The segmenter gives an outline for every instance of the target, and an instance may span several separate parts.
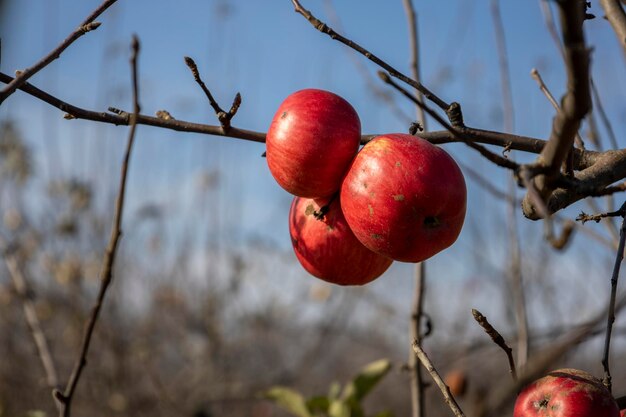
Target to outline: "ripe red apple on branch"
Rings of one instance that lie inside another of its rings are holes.
[[[340,285],[362,285],[372,281],[386,271],[391,264],[392,260],[369,250],[359,242],[348,226],[342,213],[339,201],[335,199],[328,204],[327,212],[322,217],[314,215],[322,208],[314,200],[295,197],[292,203],[289,218],[289,228],[293,247],[297,258],[304,268],[313,275],[323,280]]]
[[[620,417],[620,412],[618,406],[610,393],[599,379],[583,371],[572,369],[561,369],[552,372],[528,385],[517,397],[513,417]]]
[[[357,155],[343,181],[341,189],[341,203],[343,212],[350,227],[359,240],[369,249],[396,260],[408,262],[419,262],[431,257],[454,243],[462,230],[466,209],[466,188],[463,174],[453,159],[442,149],[420,138],[405,134],[388,134],[379,136],[364,146]]]
[[[278,109],[267,132],[266,141],[266,153],[269,169],[280,186],[293,195],[310,198],[330,197],[339,189],[342,179],[358,149],[360,141],[360,120],[355,110],[346,100],[331,92],[314,89],[305,89],[292,94],[285,99]]]

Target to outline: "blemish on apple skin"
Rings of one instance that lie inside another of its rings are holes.
[[[401,167],[402,166],[401,162],[397,161],[395,164],[396,167]]]
[[[382,236],[379,234],[373,233],[369,236],[373,239],[377,240],[381,238]]]
[[[393,199],[396,201],[403,201],[405,198],[403,194],[397,194],[393,196]]]
[[[287,116],[288,112],[286,111],[285,111],[281,114],[280,118],[283,119]]]
[[[368,186],[369,185],[365,182],[362,183],[363,187],[363,188],[367,188]]]
[[[315,213],[315,209],[313,205],[314,204],[308,204],[305,210],[305,215],[308,216]]]
[[[374,210],[372,206],[370,205],[372,204],[368,204],[368,206],[369,216],[372,217],[374,213]]]
[[[330,232],[334,230],[333,226],[329,225],[327,225],[327,231]]]

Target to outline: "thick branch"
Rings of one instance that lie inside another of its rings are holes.
[[[545,199],[550,195],[554,188],[550,182],[559,175],[561,166],[572,147],[575,136],[582,120],[591,107],[591,98],[589,76],[589,51],[586,46],[582,26],[585,16],[585,6],[581,1],[569,1],[565,2],[558,2],[564,46],[564,56],[567,74],[567,91],[562,99],[561,111],[555,115],[550,137],[537,162],[547,168],[546,175],[540,175],[534,180],[541,197]],[[524,199],[523,208],[524,213],[528,218],[531,213],[536,212],[534,202],[528,193]]]
[[[98,28],[101,24],[93,21],[99,16],[108,8],[118,0],[106,0],[89,16],[82,22],[76,30],[51,52],[31,67],[19,72],[15,79],[8,84],[0,93],[0,104],[22,85],[31,77],[56,59],[60,57],[61,53],[75,41],[82,36],[87,33]]]

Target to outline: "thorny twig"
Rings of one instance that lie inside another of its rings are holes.
[[[512,348],[508,345],[500,333],[492,326],[484,315],[479,311],[475,309],[472,309],[472,314],[477,323],[481,326],[490,337],[494,343],[500,347],[505,353],[507,357],[509,364],[509,370],[514,381],[518,380],[517,379],[517,375],[515,363],[512,352]]]
[[[132,76],[133,113],[130,117],[130,128],[125,152],[121,170],[119,189],[116,201],[110,238],[105,251],[102,267],[100,273],[100,287],[97,298],[85,328],[80,353],[64,392],[54,390],[54,396],[58,403],[60,417],[69,417],[72,400],[82,372],[87,362],[87,355],[92,337],[107,290],[112,281],[113,275],[113,269],[119,241],[122,232],[121,227],[125,196],[128,170],[137,125],[136,120],[140,110],[138,91],[138,77],[137,60],[140,48],[138,38],[134,36],[132,42],[131,64]]]
[[[60,57],[61,53],[75,41],[87,33],[96,29],[100,26],[100,22],[95,22],[96,18],[118,0],[106,0],[79,25],[79,27],[51,52],[31,67],[19,72],[13,80],[0,91],[0,104],[21,86],[31,77],[51,63],[51,62]]]

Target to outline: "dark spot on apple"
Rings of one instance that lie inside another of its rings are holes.
[[[439,219],[435,216],[428,216],[424,218],[424,223],[425,227],[430,228],[434,228],[440,225],[440,223]]]
[[[402,165],[398,160],[395,164],[396,167],[400,167]]]
[[[305,215],[307,216],[311,215],[315,213],[315,209],[313,205],[314,204],[308,204],[305,210]]]
[[[545,409],[546,409],[550,401],[550,396],[545,396],[539,401],[537,401],[533,403],[534,408],[538,410]],[[557,405],[553,405],[551,408],[555,407]]]
[[[393,197],[395,201],[403,201],[405,198],[403,194],[396,194],[398,195],[394,195]]]
[[[286,111],[285,111],[281,114],[280,118],[283,119],[287,116],[288,112]]]
[[[371,236],[371,238],[377,240],[381,238],[381,235],[379,234],[373,233],[369,236]]]
[[[368,186],[369,185],[365,182],[362,183],[362,184],[364,188],[367,188]]]

